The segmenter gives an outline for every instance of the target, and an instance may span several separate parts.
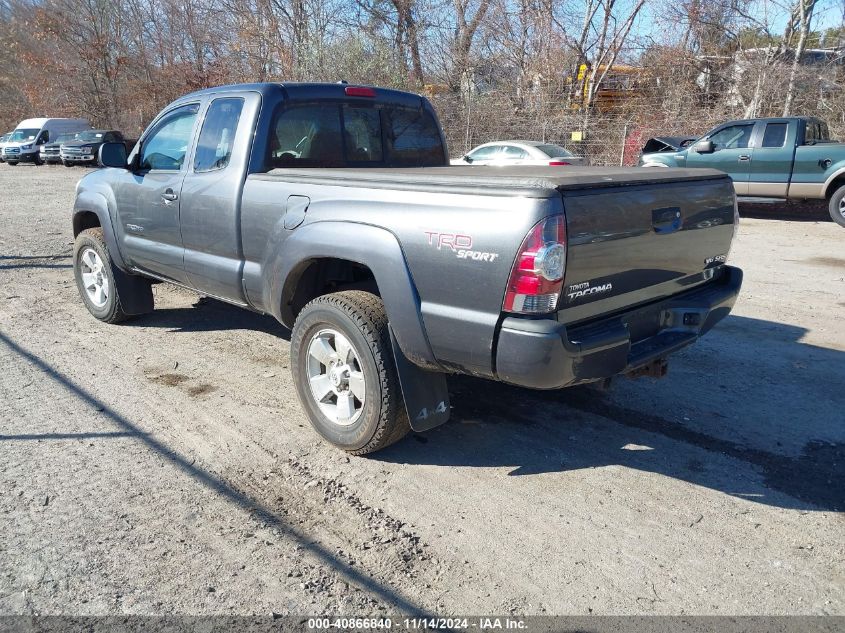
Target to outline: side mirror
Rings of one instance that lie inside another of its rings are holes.
[[[465,155],[461,158],[469,164],[473,163],[473,159],[467,155]]]
[[[701,154],[706,153],[714,153],[714,146],[712,141],[708,140],[703,140],[696,143],[693,147],[694,151]]]
[[[98,156],[98,162],[102,167],[127,168],[127,155],[126,148],[124,143],[107,142],[101,145]]]

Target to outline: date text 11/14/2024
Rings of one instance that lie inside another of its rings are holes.
[[[505,617],[491,617],[470,618],[462,617],[407,617],[399,619],[383,618],[309,618],[307,622],[307,630],[339,630],[343,631],[378,630],[410,631],[425,630],[526,630],[527,626],[525,621],[519,618]]]

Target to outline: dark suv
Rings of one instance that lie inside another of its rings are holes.
[[[64,165],[69,167],[75,164],[87,164],[96,165],[99,148],[103,143],[112,142],[125,143],[125,139],[121,132],[113,130],[88,130],[78,134],[74,140],[60,144],[60,160]]]

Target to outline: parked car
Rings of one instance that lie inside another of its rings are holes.
[[[74,140],[79,137],[79,133],[66,133],[60,135],[54,140],[43,145],[41,150],[40,157],[45,164],[59,164],[62,162],[60,153],[61,145]]]
[[[718,126],[688,147],[677,151],[643,154],[639,164],[646,167],[716,168],[731,175],[737,195],[744,196],[789,199],[828,199],[829,213],[834,221],[845,228],[845,144],[830,140],[827,124],[820,120],[810,117],[787,117],[729,121]]]
[[[34,162],[37,166],[41,164],[40,152],[43,145],[63,133],[77,132],[91,128],[86,119],[47,118],[36,118],[22,121],[13,132],[10,138],[3,147],[4,161],[11,165],[16,165],[21,162]]]
[[[516,165],[554,166],[583,165],[584,159],[573,154],[564,148],[554,144],[535,141],[514,140],[487,143],[479,146],[457,159],[451,161],[451,165],[492,165],[497,166]]]
[[[69,167],[76,164],[97,164],[97,156],[101,145],[106,142],[117,143],[125,143],[126,141],[120,131],[112,130],[88,130],[79,134],[75,139],[62,144],[60,152],[61,161],[64,165]]]
[[[3,153],[3,148],[8,140],[12,136],[12,132],[5,133],[7,134],[0,135],[0,163],[4,162]]]
[[[422,96],[392,90],[337,84],[272,84],[211,88],[179,98],[156,117],[128,157],[123,144],[104,143],[99,156],[104,166],[79,180],[73,214],[74,272],[81,300],[94,317],[110,324],[154,309],[151,283],[162,280],[274,317],[292,330],[290,367],[303,410],[319,434],[343,450],[362,455],[394,443],[410,430],[424,431],[447,421],[450,409],[445,374],[469,374],[540,390],[603,380],[616,374],[663,375],[667,356],[695,341],[729,313],[741,286],[742,271],[725,264],[737,221],[734,191],[729,177],[714,170],[692,170],[510,166],[495,170],[449,166],[445,140],[430,103]]]

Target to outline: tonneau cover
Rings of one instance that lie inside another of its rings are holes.
[[[341,168],[275,169],[263,174],[252,174],[250,178],[266,180],[303,181],[336,186],[358,186],[404,190],[464,192],[482,195],[506,195],[550,198],[562,190],[587,189],[728,178],[723,172],[709,169],[595,167],[517,166],[454,166],[409,168]]]

